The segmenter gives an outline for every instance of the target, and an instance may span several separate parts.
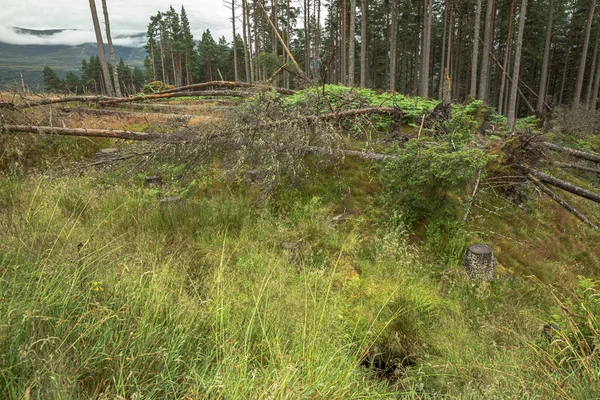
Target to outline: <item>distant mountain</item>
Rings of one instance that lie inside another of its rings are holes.
[[[64,77],[68,71],[79,72],[81,67],[81,60],[98,54],[97,44],[93,43],[88,43],[77,45],[53,44],[11,44],[4,42],[0,39],[0,90],[8,85],[12,85],[15,81],[20,83],[20,74],[23,73],[24,79],[30,87],[34,88],[42,84],[42,73],[44,66],[48,65],[56,71],[60,76]],[[114,46],[117,62],[121,57],[129,66],[143,66],[143,62],[146,56],[146,50],[142,47]],[[44,30],[36,30],[21,28],[13,28],[14,32],[20,34],[37,36],[41,38],[47,38],[60,33],[73,30],[62,29]],[[114,38],[137,38],[136,42],[140,42],[145,33],[136,33],[131,35],[119,35]]]

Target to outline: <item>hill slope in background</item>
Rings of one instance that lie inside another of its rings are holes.
[[[0,39],[0,87],[13,84],[15,81],[20,82],[20,73],[23,73],[24,81],[33,89],[42,83],[42,72],[45,65],[49,65],[63,78],[68,71],[79,72],[82,59],[89,59],[90,56],[99,54],[95,43],[88,43],[77,45],[51,44],[12,44],[4,42]],[[116,59],[122,58],[126,64],[133,66],[142,66],[146,55],[144,48],[140,47],[114,46]],[[49,30],[39,31],[20,28],[14,28],[16,32],[43,37],[64,31],[62,30]],[[136,37],[144,34],[135,34]]]

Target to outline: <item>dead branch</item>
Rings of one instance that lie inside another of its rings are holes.
[[[567,163],[559,162],[554,162],[551,164],[560,167],[558,168],[569,169],[573,169],[585,172],[593,173],[598,174],[600,175],[600,169],[596,168],[587,167],[576,164]]]
[[[481,167],[478,172],[478,175],[476,183],[470,200],[469,205],[463,217],[462,223],[466,223],[467,220],[470,213],[470,211],[475,201],[476,195],[477,195],[481,179],[481,175],[483,170]]]
[[[161,134],[125,131],[110,130],[104,129],[60,128],[62,127],[39,126],[11,125],[4,125],[3,127],[5,131],[12,132],[16,132],[53,135],[68,136],[95,137],[144,141],[153,140],[167,137],[170,135]]]
[[[555,151],[563,153],[582,159],[595,162],[600,164],[600,154],[588,152],[572,149],[558,145],[554,143],[547,142],[542,143],[548,148]]]
[[[402,109],[390,107],[374,107],[370,108],[366,108],[354,110],[350,110],[324,114],[318,115],[309,115],[291,119],[279,120],[258,125],[261,127],[272,127],[294,123],[297,123],[302,121],[307,122],[311,122],[342,119],[365,115],[395,115],[401,118],[403,114]]]
[[[114,98],[107,101],[100,101],[98,104],[102,106],[108,106],[120,103],[145,101],[148,100],[154,100],[185,97],[204,96],[218,96],[241,97],[249,97],[253,93],[233,90],[222,90],[210,91],[183,92],[179,92],[162,94],[156,94],[125,98]]]
[[[142,117],[150,115],[156,115],[167,118],[188,119],[194,118],[194,115],[188,114],[168,114],[164,113],[142,112],[135,112],[119,110],[103,109],[72,108],[60,108],[60,112],[69,113],[86,114],[98,116],[137,116]]]
[[[522,164],[519,167],[523,170],[528,174],[530,174],[537,178],[542,182],[559,188],[576,195],[598,203],[600,203],[600,194],[593,192],[570,183],[546,174]]]
[[[176,111],[188,112],[193,111],[223,111],[234,110],[236,106],[234,102],[230,105],[226,105],[229,103],[220,103],[225,100],[211,100],[207,101],[203,100],[194,100],[192,104],[172,104],[168,103],[164,104],[158,103],[148,103],[144,104],[132,103],[123,103],[111,105],[110,107],[134,110],[151,110],[157,112],[167,111],[172,113]],[[218,105],[208,105],[206,104],[216,103]],[[200,107],[196,106],[200,103]]]
[[[274,90],[282,94],[291,95],[297,92],[290,89],[278,88],[268,85],[253,84],[242,82],[218,81],[212,81],[203,83],[184,86],[158,92],[157,94],[161,94],[176,93],[191,90],[200,91],[209,88],[223,87],[230,88],[247,88],[265,91]]]
[[[527,174],[527,178],[544,193],[560,205],[565,209],[571,213],[591,228],[596,231],[600,231],[600,228],[589,220],[586,216],[581,213],[568,203],[561,197],[549,189],[535,177],[531,174]]]

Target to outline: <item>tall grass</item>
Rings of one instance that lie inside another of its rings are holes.
[[[593,374],[597,374],[597,325],[575,325],[579,328],[595,326],[596,331],[586,330],[589,351],[584,365],[578,363],[581,335],[560,330],[573,345],[561,348],[540,341],[540,330],[549,309],[560,307],[546,289],[526,281],[501,281],[486,285],[470,283],[459,264],[433,262],[415,245],[409,245],[408,234],[380,221],[381,210],[371,210],[342,222],[334,219],[339,205],[300,192],[283,195],[278,204],[260,203],[251,194],[225,189],[221,183],[204,182],[181,203],[158,204],[156,190],[118,179],[100,179],[92,175],[55,180],[40,178],[0,179],[0,398],[57,399],[274,398],[499,398],[580,397],[594,393]],[[597,320],[597,309],[586,308],[575,312]],[[162,190],[176,192],[184,189],[172,187]],[[563,362],[570,347],[569,362]]]

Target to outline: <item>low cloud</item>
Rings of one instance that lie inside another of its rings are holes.
[[[96,43],[95,35],[93,31],[79,30],[65,30],[49,35],[36,35],[25,32],[19,31],[12,27],[0,26],[0,42],[18,45],[64,45],[75,46],[87,43]],[[133,37],[131,32],[114,32],[113,44],[120,46],[135,47],[140,47],[144,45],[145,41],[145,37]]]

